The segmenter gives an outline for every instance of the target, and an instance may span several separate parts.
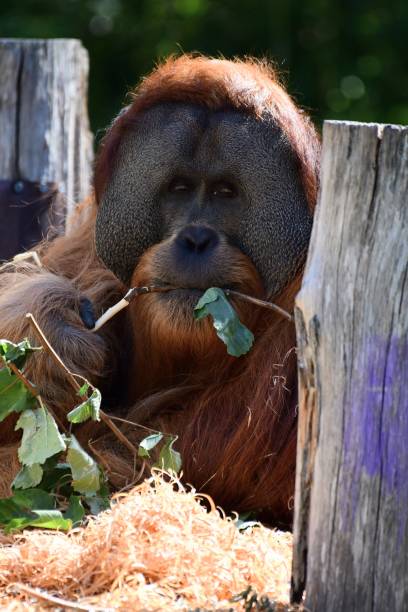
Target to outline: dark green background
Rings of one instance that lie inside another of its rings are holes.
[[[89,102],[92,126],[95,132],[104,128],[121,107],[126,91],[161,58],[170,53],[182,50],[229,57],[236,55],[249,54],[272,58],[284,76],[290,91],[301,105],[309,110],[319,126],[323,118],[348,119],[408,124],[408,0],[278,0],[17,0],[10,2],[3,0],[0,4],[0,37],[73,37],[81,39],[90,54],[91,65]]]

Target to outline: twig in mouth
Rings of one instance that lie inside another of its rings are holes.
[[[167,286],[143,286],[139,287],[135,287],[130,289],[121,300],[108,309],[96,322],[94,328],[90,331],[96,331],[102,327],[105,323],[123,309],[127,307],[132,300],[139,295],[156,292],[166,292],[171,291],[175,287]]]
[[[284,309],[273,303],[268,301],[262,300],[234,290],[228,289],[224,289],[225,294],[228,296],[230,295],[237,298],[254,304],[274,311],[286,318],[288,320],[292,322],[295,320],[292,315]]]
[[[97,331],[108,321],[124,308],[126,308],[133,299],[138,296],[149,293],[157,293],[168,292],[175,289],[187,289],[182,287],[178,288],[173,286],[153,286],[144,286],[131,288],[122,299],[106,311],[96,322],[94,328],[90,331]],[[272,310],[279,314],[288,320],[292,322],[294,321],[293,316],[288,312],[282,308],[271,302],[259,299],[231,289],[222,289],[227,296],[231,295],[231,296],[253,304],[262,307]]]

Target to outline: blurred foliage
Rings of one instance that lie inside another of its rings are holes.
[[[318,124],[325,118],[386,122],[408,124],[408,0],[310,0],[303,2],[288,0],[22,0],[15,2],[4,0],[0,5],[0,37],[73,37],[81,39],[90,54],[91,63],[90,86],[90,112],[93,129],[97,131],[105,127],[123,104],[126,91],[154,66],[156,61],[170,53],[184,51],[199,51],[205,54],[231,56],[249,54],[271,58],[283,75],[290,91],[301,105],[308,109]]]

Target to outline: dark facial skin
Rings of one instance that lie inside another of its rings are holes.
[[[160,280],[177,286],[204,289],[211,286],[228,286],[228,268],[234,264],[237,249],[250,259],[261,277],[266,297],[276,296],[293,277],[304,260],[312,225],[312,220],[300,180],[296,159],[285,137],[269,118],[259,120],[233,110],[211,112],[199,106],[170,103],[156,106],[141,114],[133,129],[122,140],[116,165],[101,202],[96,225],[96,250],[106,266],[128,285],[140,257],[148,248],[163,241],[163,247],[156,256]]]

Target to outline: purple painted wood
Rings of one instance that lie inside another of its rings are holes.
[[[408,609],[408,206],[408,129],[397,126],[329,122],[324,125],[321,192],[302,289],[297,299],[296,316],[299,352],[300,408],[294,533],[295,537],[292,598],[299,601],[306,585],[306,607],[313,611],[400,611]]]

